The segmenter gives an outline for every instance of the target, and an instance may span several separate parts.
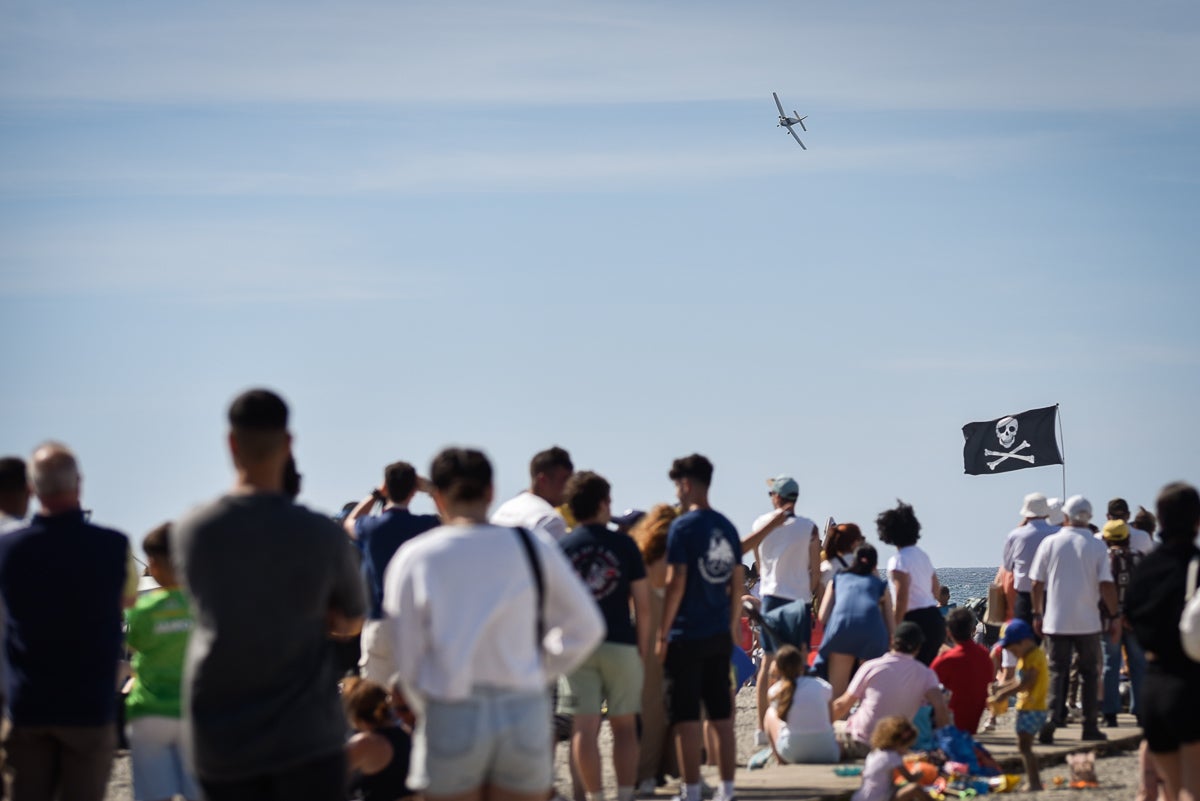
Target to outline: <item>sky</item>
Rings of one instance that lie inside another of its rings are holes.
[[[802,514],[859,523],[872,541],[876,514],[903,498],[923,522],[922,544],[939,567],[994,566],[1026,492],[1088,496],[1099,509],[1114,495],[1149,508],[1163,483],[1199,480],[1200,238],[1200,10],[1193,2],[829,3],[460,2],[52,3],[0,0],[0,331],[7,343],[0,402],[0,452],[25,455],[48,438],[69,444],[82,462],[85,507],[134,539],[232,485],[223,416],[232,397],[250,386],[272,387],[289,400],[305,504],[330,513],[380,483],[383,465],[403,458],[423,469],[444,445],[482,446],[495,463],[498,500],[524,487],[531,454],[556,443],[611,481],[617,509],[672,500],[671,460],[698,451],[716,464],[711,500],[743,531],[769,507],[765,479],[786,472],[800,482]],[[992,476],[963,475],[962,425],[1059,403],[1065,464]],[[805,152],[776,123],[772,91],[806,119]]]

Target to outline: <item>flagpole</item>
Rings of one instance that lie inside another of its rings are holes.
[[[1062,498],[1065,503],[1066,496],[1065,451],[1065,440],[1063,432],[1060,409],[1060,405],[1055,403],[1056,413],[1056,417],[1058,422],[1059,430],[1060,447],[1062,459]]]

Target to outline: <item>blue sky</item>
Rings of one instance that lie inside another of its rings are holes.
[[[713,502],[742,528],[767,507],[764,478],[787,471],[801,481],[801,511],[864,525],[899,496],[915,505],[935,565],[993,565],[1026,491],[1062,494],[1058,467],[979,478],[962,475],[961,425],[1060,402],[1069,492],[1148,505],[1167,480],[1198,481],[1200,362],[1196,218],[1200,217],[1200,12],[1192,3],[858,3],[214,3],[0,3],[0,319],[9,347],[0,412],[0,452],[25,453],[49,437],[77,448],[95,518],[140,535],[230,484],[222,421],[227,401],[248,385],[274,386],[291,402],[306,503],[329,511],[367,491],[387,462],[404,457],[423,467],[444,444],[482,445],[494,459],[501,497],[520,489],[530,454],[554,442],[611,479],[618,508],[668,500],[670,459],[697,450],[716,462]],[[809,119],[804,152],[776,125],[772,90]]]

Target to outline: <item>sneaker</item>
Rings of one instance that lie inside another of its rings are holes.
[[[1038,737],[1038,743],[1045,745],[1053,745],[1055,728],[1054,724],[1048,723],[1041,728]]]
[[[1109,714],[1104,716],[1105,726],[1109,728],[1114,728],[1118,727],[1117,714]]]
[[[726,796],[722,790],[718,789],[716,793],[713,798],[713,801],[737,801],[737,797],[735,793],[728,796]]]
[[[1107,735],[1098,728],[1093,726],[1084,728],[1081,734],[1080,741],[1107,741]]]
[[[754,746],[760,748],[766,746],[769,744],[766,732],[762,730],[756,730],[754,737]]]

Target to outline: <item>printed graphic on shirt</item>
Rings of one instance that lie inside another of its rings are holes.
[[[597,601],[604,599],[619,588],[621,575],[620,563],[616,555],[607,549],[593,546],[583,548],[572,555],[573,565]]]
[[[700,573],[707,582],[715,584],[724,583],[729,580],[736,562],[736,558],[731,545],[729,541],[720,529],[714,529],[711,535],[708,550],[698,562]]]

